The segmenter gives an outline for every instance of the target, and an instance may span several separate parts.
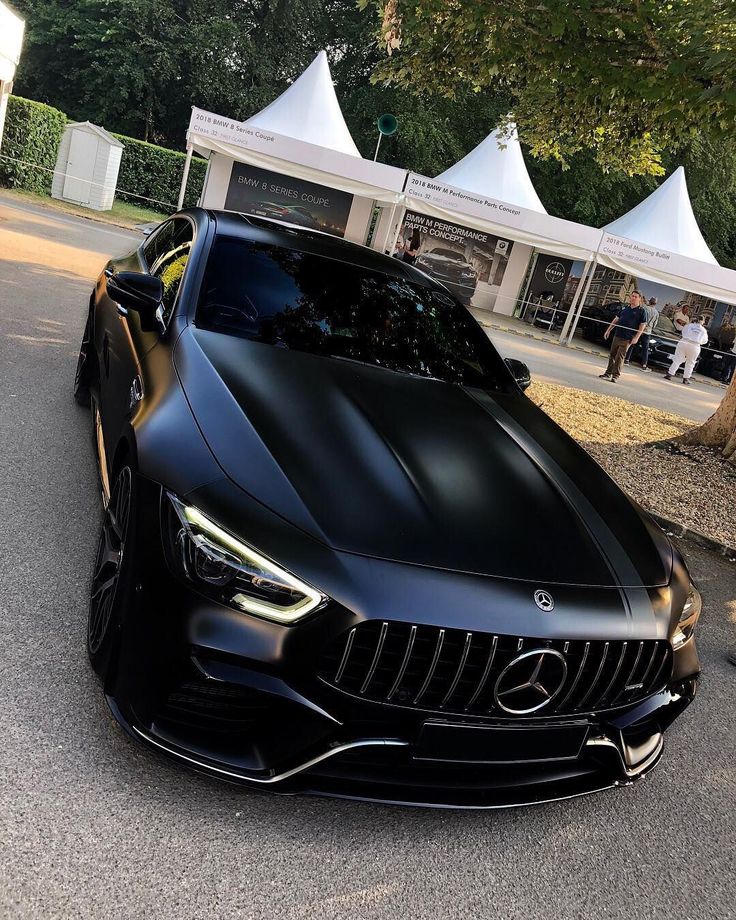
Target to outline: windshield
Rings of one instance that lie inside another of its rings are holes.
[[[486,389],[508,389],[513,386],[510,373],[481,328],[465,309],[444,292],[391,275],[309,253],[222,236],[215,240],[207,265],[195,322],[202,328],[288,349],[368,364],[390,370]]]
[[[427,255],[444,257],[445,258],[449,258],[457,261],[464,262],[465,260],[461,254],[453,250],[439,248],[428,251]]]

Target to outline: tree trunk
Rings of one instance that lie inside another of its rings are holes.
[[[681,439],[684,444],[699,445],[721,449],[726,458],[736,463],[736,374],[734,374],[731,384],[725,394],[721,403],[713,415],[699,427],[688,432]]]

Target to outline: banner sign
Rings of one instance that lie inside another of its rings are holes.
[[[321,171],[379,187],[399,194],[403,189],[406,171],[384,163],[378,163],[276,133],[193,107],[187,137],[188,142],[205,148],[218,150],[218,145],[233,145],[261,154],[304,165]]]
[[[531,277],[527,294],[527,299],[532,300],[536,298],[552,301],[559,304],[562,300],[573,263],[571,260],[540,253],[537,257],[536,263]]]
[[[407,260],[413,260],[416,267],[439,280],[464,304],[482,308],[491,309],[503,279],[513,243],[507,239],[411,211],[406,211],[398,239],[395,256]]]
[[[581,225],[545,214],[448,185],[437,179],[433,179],[414,173],[409,173],[405,188],[405,194],[412,199],[439,207],[470,215],[476,219],[517,229],[528,233],[546,237],[554,241],[567,241],[592,252],[597,249],[600,238],[600,230]]]
[[[267,217],[330,233],[340,237],[344,235],[353,199],[350,194],[307,181],[273,172],[239,162],[234,161],[225,204],[226,209]]]

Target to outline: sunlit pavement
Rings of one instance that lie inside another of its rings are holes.
[[[736,899],[734,802],[736,795],[736,670],[726,662],[736,623],[736,579],[729,563],[691,547],[686,549],[706,602],[699,643],[706,672],[699,697],[668,738],[664,761],[650,777],[636,787],[534,808],[496,812],[430,811],[251,793],[192,774],[133,744],[112,721],[87,662],[84,643],[87,594],[100,511],[87,412],[73,404],[71,386],[91,281],[108,253],[125,251],[134,237],[93,223],[0,206],[0,708],[3,734],[0,749],[0,905],[1,918],[146,918],[302,920],[404,920],[634,918],[732,918]]]

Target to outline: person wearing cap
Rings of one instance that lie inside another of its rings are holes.
[[[641,305],[642,295],[637,289],[630,293],[630,301],[611,322],[604,333],[604,340],[608,339],[611,334],[615,330],[608,363],[606,370],[600,377],[611,382],[616,382],[620,376],[626,355],[629,348],[637,343],[646,325],[646,315]]]
[[[700,315],[694,321],[687,324],[682,331],[682,337],[677,345],[670,368],[664,376],[664,380],[670,381],[684,362],[684,370],[683,383],[689,386],[691,377],[702,347],[708,343],[708,334],[704,327],[706,319],[705,315]]]

